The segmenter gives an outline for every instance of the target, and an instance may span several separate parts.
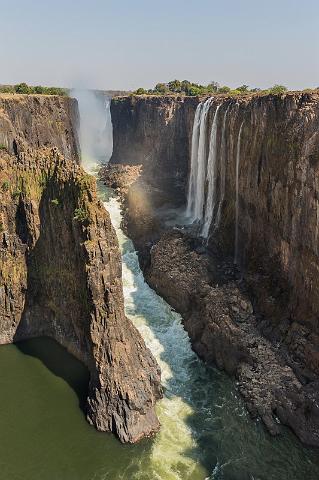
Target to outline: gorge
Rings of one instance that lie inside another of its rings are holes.
[[[306,447],[281,423],[288,425],[305,444],[318,447],[317,318],[317,178],[319,95],[292,93],[282,96],[198,97],[117,96],[109,102],[97,96],[82,98],[75,92],[76,100],[30,96],[0,97],[1,188],[1,344],[19,343],[0,347],[0,357],[6,368],[0,373],[5,394],[1,401],[3,434],[10,439],[0,458],[0,462],[13,458],[4,471],[8,478],[45,479],[192,479],[316,479],[319,474],[318,451]],[[29,468],[19,471],[10,450],[16,439],[6,418],[19,396],[26,409],[14,427],[25,438],[33,437],[33,447],[18,443],[17,453]],[[98,432],[86,423],[78,402],[98,429],[112,431],[123,441],[133,442],[158,430],[157,415],[162,427],[155,437],[127,447],[111,436]],[[107,162],[111,152],[109,106],[113,127],[113,151],[109,166],[102,167],[96,189],[95,180],[79,166],[79,145],[81,141],[82,164],[87,172],[96,174],[96,164]],[[86,366],[75,364],[67,374],[46,366],[53,363],[65,370],[75,361],[48,340],[28,338],[45,336],[55,339]],[[27,416],[41,417],[47,428],[31,432]],[[93,111],[94,124],[86,115],[85,101]],[[78,138],[76,131],[80,122],[83,131]],[[164,391],[160,385],[160,366]]]
[[[86,412],[88,420],[100,430],[115,432],[122,441],[134,442],[158,430],[159,426],[154,409],[156,399],[161,398],[160,375],[158,367],[137,331],[124,315],[120,256],[116,236],[107,213],[97,198],[94,180],[79,167],[76,127],[78,120],[77,105],[74,100],[55,97],[18,96],[1,98],[1,170],[0,174],[1,196],[1,332],[0,343],[6,344],[34,337],[48,336],[54,339],[85,364],[90,374]]]

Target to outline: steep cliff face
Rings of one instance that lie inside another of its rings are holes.
[[[138,332],[125,316],[124,311],[121,275],[121,262],[117,239],[108,214],[97,198],[94,180],[78,165],[77,144],[72,122],[76,118],[76,102],[70,99],[30,97],[1,98],[0,133],[3,142],[0,151],[0,343],[9,343],[36,336],[50,336],[64,346],[88,367],[90,374],[89,394],[87,402],[87,418],[101,431],[114,431],[123,442],[134,442],[158,430],[159,424],[154,409],[156,400],[161,396],[159,368]]]
[[[2,94],[0,97],[0,144],[11,154],[16,155],[29,149],[36,149],[42,147],[56,147],[65,158],[75,160],[79,163],[79,152],[77,136],[74,132],[74,128],[78,123],[79,120],[76,100],[69,98],[56,96],[34,95],[6,95]]]
[[[255,292],[256,302],[268,320],[265,330],[268,334],[281,339],[283,334],[286,342],[301,362],[319,374],[319,368],[317,348],[319,344],[318,330],[319,282],[318,232],[319,127],[319,94],[296,94],[279,97],[241,98],[235,104],[225,100],[222,105],[218,133],[221,146],[221,122],[228,107],[225,131],[226,143],[225,155],[226,173],[225,199],[222,206],[220,227],[215,231],[212,223],[210,242],[227,253],[233,253],[235,243],[236,157],[239,161],[238,194],[238,260],[242,269],[249,272],[248,281]],[[218,162],[216,191],[220,190],[221,164]],[[265,297],[265,289],[272,293],[276,303]],[[241,124],[242,128],[240,148],[238,153],[238,137]],[[214,113],[215,102],[210,112],[211,120]],[[298,327],[295,321],[304,326]],[[262,277],[254,276],[258,272]]]
[[[194,113],[198,100],[184,97],[137,97],[132,96],[113,98],[111,104],[111,112],[113,127],[113,154],[110,163],[117,164],[142,165],[144,177],[151,186],[164,191],[166,200],[173,200],[175,204],[183,203],[185,199],[185,189],[188,173],[187,164],[190,157],[191,139],[191,133]]]
[[[143,265],[150,284],[182,313],[195,349],[205,360],[212,361],[239,378],[239,387],[251,411],[260,415],[271,432],[276,430],[271,412],[276,413],[284,423],[290,425],[302,440],[313,445],[319,445],[318,378],[318,305],[319,271],[318,243],[319,95],[315,93],[290,93],[283,96],[269,96],[217,97],[212,99],[207,118],[205,146],[208,153],[214,116],[219,105],[216,128],[215,205],[213,210],[207,245],[202,246],[196,237],[196,229],[190,234],[162,235],[163,230],[170,228],[158,214],[156,197],[164,198],[167,184],[167,199],[173,206],[177,172],[181,181],[177,189],[175,206],[185,205],[190,163],[190,147],[195,109],[200,99],[176,99],[176,108],[172,107],[175,99],[147,97],[113,101],[112,112],[121,111],[122,123],[113,122],[115,139],[113,159],[116,163],[128,159],[119,145],[122,140],[129,152],[129,142],[134,132],[133,150],[138,139],[138,158],[129,157],[130,163],[143,163],[144,171],[138,182],[131,187],[126,200],[129,231],[144,257]],[[183,152],[175,167],[175,149],[165,149],[170,143],[161,119],[170,117],[170,131],[174,133],[172,140]],[[238,260],[240,275],[232,265],[235,251],[236,187],[238,222]],[[157,146],[158,155],[148,156],[152,144],[158,145],[163,130],[163,149]],[[149,180],[153,168],[143,162],[143,151],[148,161],[153,161],[156,174]],[[144,223],[142,237],[136,225]],[[207,192],[207,181],[201,187]],[[152,118],[148,129],[147,118]],[[216,220],[220,208],[220,221]],[[181,123],[180,114],[186,117]],[[144,195],[143,207],[139,207]],[[160,111],[155,107],[160,102]],[[152,139],[153,128],[156,132]]]
[[[225,165],[225,193],[221,208],[221,218],[218,230],[214,229],[213,218],[210,234],[210,246],[216,245],[226,254],[233,255],[235,246],[236,163],[239,129],[242,124],[241,142],[239,160],[239,262],[242,268],[253,272],[262,267],[264,273],[276,278],[290,291],[289,302],[285,301],[290,316],[294,317],[317,333],[319,328],[317,312],[319,305],[318,209],[319,141],[319,94],[293,93],[282,97],[270,96],[247,96],[234,99],[215,97],[208,114],[207,137],[207,147],[216,106],[220,105],[217,127],[217,143],[216,198],[220,198],[221,180],[221,164]],[[160,188],[172,200],[177,177],[181,180],[177,189],[175,206],[179,205],[180,191],[184,192],[184,204],[189,171],[191,134],[195,110],[198,99],[188,98],[130,97],[112,101],[112,116],[115,142],[112,162],[143,164],[143,179],[154,188]],[[221,142],[222,126],[225,117],[225,151],[221,162]],[[314,356],[311,367],[318,367]],[[165,118],[170,118],[165,130]]]

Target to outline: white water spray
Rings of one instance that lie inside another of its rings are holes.
[[[193,132],[192,156],[191,161],[191,168],[188,199],[190,200],[187,209],[190,218],[193,222],[196,221],[202,222],[203,218],[205,195],[205,190],[203,186],[205,183],[207,159],[207,122],[208,114],[213,98],[211,97],[199,106],[198,106],[196,111]]]
[[[242,129],[244,121],[242,122],[239,130],[237,143],[236,166],[236,202],[235,211],[236,209],[235,218],[235,248],[234,263],[238,265],[238,251],[239,229],[239,172],[240,164],[241,142]]]
[[[194,220],[201,221],[203,218],[203,213],[205,197],[205,190],[203,186],[205,182],[205,178],[207,157],[207,119],[210,106],[212,102],[212,98],[209,98],[204,104],[202,110],[201,116],[199,136],[198,157],[198,166],[196,188],[195,200],[194,213]]]
[[[113,144],[112,125],[110,111],[110,98],[100,92],[95,92],[91,90],[81,90],[74,89],[71,94],[77,99],[80,117],[79,137],[81,150],[81,161],[84,169],[92,171],[92,169],[100,164],[108,162],[112,154]]]
[[[209,152],[207,164],[207,172],[206,176],[207,186],[207,194],[205,208],[204,222],[202,230],[202,236],[207,239],[213,215],[215,203],[216,192],[217,160],[217,136],[218,114],[220,105],[218,105],[215,112],[212,126],[210,139]]]
[[[192,219],[194,215],[195,201],[195,197],[197,177],[198,165],[198,153],[199,137],[199,133],[201,114],[203,104],[199,103],[196,109],[193,126],[192,136],[191,159],[190,174],[188,190],[188,194],[186,215]]]

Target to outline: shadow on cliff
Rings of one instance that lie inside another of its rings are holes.
[[[26,258],[27,274],[27,285],[25,293],[24,310],[13,340],[22,353],[39,359],[53,374],[63,379],[76,392],[81,410],[85,413],[86,402],[90,377],[88,368],[70,352],[74,351],[85,358],[87,351],[82,351],[87,345],[81,336],[85,338],[87,329],[86,312],[85,258],[80,246],[81,240],[81,230],[78,224],[74,223],[74,210],[76,206],[77,193],[72,183],[67,181],[60,186],[53,175],[45,184],[37,210],[31,201],[21,195],[16,216],[16,232],[28,253]]]
[[[88,391],[89,373],[86,367],[57,342],[53,339],[48,337],[40,337],[18,342],[16,344],[17,348],[24,354],[36,358],[41,361],[48,370],[56,376],[62,378],[74,391],[78,398],[80,407],[84,412],[85,408],[87,395]]]

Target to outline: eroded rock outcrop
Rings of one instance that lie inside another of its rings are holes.
[[[72,128],[72,115],[76,120],[76,103],[70,99],[17,96],[1,100],[0,121],[1,145],[0,156],[0,344],[9,343],[36,336],[50,336],[64,346],[87,366],[90,373],[89,393],[87,403],[87,418],[98,430],[115,432],[122,442],[134,442],[157,431],[159,423],[154,410],[156,400],[161,397],[160,374],[159,367],[136,329],[124,315],[120,253],[116,236],[108,214],[97,198],[95,180],[84,172],[77,162],[76,138]],[[33,115],[27,114],[28,108]]]
[[[318,314],[319,262],[317,236],[318,224],[318,154],[319,94],[300,92],[277,96],[252,95],[233,98],[218,96],[212,100],[207,123],[207,148],[216,106],[220,104],[217,137],[216,199],[222,198],[220,223],[216,229],[212,220],[208,246],[200,245],[194,228],[192,241],[183,231],[171,235],[162,232],[170,231],[172,223],[158,210],[166,202],[176,208],[186,202],[192,128],[196,105],[200,99],[153,97],[115,99],[111,105],[115,140],[112,161],[118,163],[143,164],[142,176],[130,189],[125,201],[126,226],[139,251],[142,265],[149,283],[181,313],[195,349],[205,359],[213,362],[238,377],[240,390],[250,410],[260,415],[272,433],[277,430],[273,412],[306,443],[319,446],[318,377],[318,351],[319,347]],[[239,273],[233,266],[235,239],[236,167],[239,131],[242,126],[239,162]],[[233,271],[229,278],[215,269],[219,263],[222,270]],[[225,189],[222,197],[222,164],[225,172]],[[134,159],[130,151],[130,144],[138,154]],[[221,138],[223,122],[225,139],[223,147]],[[140,236],[138,224],[144,224]],[[139,202],[143,195],[147,202]]]
[[[197,250],[194,238],[178,231],[165,233],[153,247],[150,254],[151,259],[145,273],[148,283],[183,315],[185,326],[190,336],[194,350],[207,362],[212,362],[230,374],[235,375],[238,381],[238,388],[244,399],[249,410],[253,416],[260,416],[271,433],[275,434],[279,433],[279,426],[273,414],[283,423],[290,426],[302,441],[310,445],[319,446],[319,403],[318,378],[314,375],[311,380],[305,383],[303,378],[294,371],[292,356],[284,345],[270,341],[261,334],[259,327],[259,319],[249,298],[249,291],[242,279],[238,278],[232,264]]]

